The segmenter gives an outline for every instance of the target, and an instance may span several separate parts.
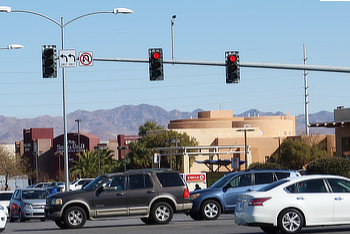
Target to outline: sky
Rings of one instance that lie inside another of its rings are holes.
[[[294,0],[223,0],[217,1],[179,0],[175,1],[153,0],[107,0],[101,1],[83,0],[49,0],[1,0],[0,6],[9,6],[14,10],[22,10],[40,13],[60,22],[62,17],[65,22],[87,13],[112,10],[119,7],[132,9],[135,13],[126,15],[98,14],[84,17],[65,26],[65,49],[74,49],[78,52],[93,51],[93,58],[129,58],[148,59],[148,48],[163,48],[164,60],[172,59],[171,30],[171,17],[176,14],[174,25],[174,52],[173,56],[175,60],[224,61],[225,51],[239,50],[241,62],[292,64],[303,64],[303,44],[306,49],[308,65],[350,66],[350,1]],[[113,108],[124,105],[150,104],[161,107],[168,111],[176,109],[182,111],[192,111],[198,108],[205,110],[232,110],[235,115],[253,108],[266,112],[274,112],[281,111],[289,115],[304,114],[304,80],[303,71],[265,69],[240,67],[241,79],[239,84],[225,84],[225,66],[201,66],[164,64],[164,81],[149,81],[148,63],[135,63],[94,61],[93,66],[79,66],[66,68],[66,91],[67,113],[82,110],[92,111]],[[58,69],[58,77],[53,79],[42,79],[41,45],[55,45],[61,50],[61,34],[60,27],[47,19],[31,14],[11,12],[13,13],[0,13],[0,47],[3,48],[10,44],[21,44],[25,48],[14,50],[0,50],[0,116],[23,118],[31,118],[44,115],[63,116],[63,86],[61,69]],[[350,74],[340,73],[309,71],[308,75],[309,113],[315,113],[324,110],[333,112],[338,106],[350,107]]]

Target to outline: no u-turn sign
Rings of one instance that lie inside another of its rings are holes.
[[[80,52],[79,55],[79,65],[82,66],[92,66],[93,64],[93,52]]]

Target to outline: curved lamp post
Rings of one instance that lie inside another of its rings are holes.
[[[6,46],[8,47],[0,48],[0,50],[5,50],[5,49],[9,50],[14,49],[19,49],[25,47],[23,45],[17,44],[9,44],[11,45]]]
[[[129,9],[125,8],[114,8],[113,11],[107,11],[95,12],[84,14],[75,18],[74,18],[66,23],[65,24],[63,16],[60,23],[53,19],[43,14],[31,11],[19,10],[13,10],[8,6],[0,6],[0,12],[5,12],[10,13],[12,12],[17,13],[24,13],[33,14],[42,17],[51,21],[57,25],[61,28],[61,49],[64,50],[64,28],[69,24],[79,19],[90,15],[111,13],[114,14],[126,14],[133,13],[133,11]],[[68,163],[69,159],[68,155],[67,126],[66,102],[65,79],[65,69],[66,68],[62,67],[62,73],[63,95],[63,111],[64,133],[64,159],[65,179],[65,183],[66,191],[69,191],[69,172]]]

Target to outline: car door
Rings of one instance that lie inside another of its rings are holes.
[[[345,224],[345,223],[349,224],[350,222],[350,212],[349,214],[350,206],[350,181],[344,179],[332,178],[327,178],[328,182],[330,185],[332,192],[332,196],[333,200],[334,208],[333,222],[336,224]]]
[[[92,208],[96,211],[96,215],[100,217],[104,216],[127,215],[126,198],[126,191],[125,187],[126,183],[125,179],[126,179],[125,175],[116,175],[107,179],[105,183],[94,192],[91,204],[92,204]]]
[[[133,215],[140,214],[138,215],[147,214],[147,210],[151,201],[156,195],[156,190],[153,186],[153,184],[150,178],[150,175],[146,173],[147,174],[133,174],[129,175],[128,180],[127,201],[127,205],[129,212],[130,215]]]
[[[252,174],[250,173],[246,173],[244,174],[238,175],[234,177],[225,185],[223,189],[225,206],[227,210],[232,210],[235,208],[238,196],[240,194],[250,190],[252,187]]]
[[[307,220],[307,225],[316,225],[331,224],[333,217],[333,201],[331,193],[328,192],[327,188],[323,179],[312,179],[306,180],[297,183],[297,194],[295,194],[294,198],[297,205],[302,208]]]

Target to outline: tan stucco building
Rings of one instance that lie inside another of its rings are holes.
[[[245,133],[244,129],[250,130],[246,132],[247,145],[249,146],[248,165],[253,162],[264,162],[268,160],[273,153],[277,150],[279,146],[286,137],[295,136],[295,116],[274,116],[240,117],[233,117],[233,112],[230,110],[221,110],[219,111],[208,111],[198,112],[198,119],[193,119],[171,120],[167,129],[182,133],[186,133],[197,140],[200,146],[220,146],[235,145],[240,146],[239,150],[244,152],[245,139],[244,135]],[[202,164],[194,163],[190,169],[191,172],[208,171],[207,167]],[[212,159],[231,159],[234,155],[215,156],[217,157]],[[199,156],[195,159],[199,161],[208,159],[208,156]],[[239,156],[240,160],[244,160],[245,154],[240,152]],[[240,169],[245,169],[244,164]]]

